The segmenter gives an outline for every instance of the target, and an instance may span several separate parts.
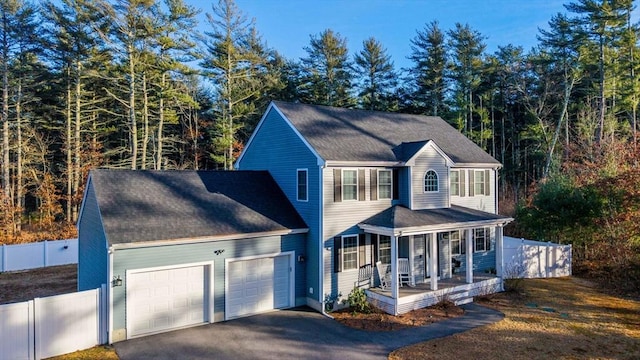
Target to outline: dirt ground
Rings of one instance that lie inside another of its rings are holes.
[[[70,265],[56,266],[23,271],[7,272],[0,273],[0,304],[19,302],[30,300],[37,297],[43,297],[67,293],[71,293],[77,291],[77,264]]]
[[[397,316],[393,316],[386,313],[379,309],[374,308],[372,312],[367,314],[355,313],[348,308],[336,311],[330,314],[337,321],[349,327],[370,331],[389,331],[398,330],[410,327],[426,325],[440,321],[460,316],[464,314],[464,310],[450,302],[444,302],[430,307],[416,310]]]

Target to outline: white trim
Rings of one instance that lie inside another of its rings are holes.
[[[107,248],[108,256],[108,261],[107,282],[108,310],[107,316],[108,318],[108,343],[111,344],[113,343],[113,299],[112,284],[111,282],[113,278],[113,254],[114,250],[111,248]]]
[[[134,338],[172,331],[177,329],[201,325],[204,323],[212,323],[214,318],[214,261],[206,261],[202,262],[198,262],[172,265],[133,269],[127,269],[125,272],[125,295],[127,299],[125,309],[126,340]],[[204,281],[207,283],[203,292],[207,302],[205,310],[204,322],[194,324],[190,325],[155,331],[133,336],[131,333],[131,326],[130,322],[132,311],[128,308],[131,304],[130,285],[131,275],[138,273],[193,267],[199,266],[205,267],[205,277]]]
[[[419,150],[409,159],[405,162],[406,166],[414,166],[417,158],[428,148],[432,148],[444,159],[447,166],[451,167],[455,164],[448,155],[432,140],[428,140],[423,147]]]
[[[440,177],[437,171],[431,168],[428,168],[424,173],[423,177],[422,178],[422,186],[423,194],[432,194],[439,193],[440,191],[440,187],[439,180],[440,182]],[[437,190],[433,191],[434,190],[426,190],[426,177],[429,172],[433,172],[435,175],[436,184]]]
[[[465,229],[495,226],[502,226],[514,220],[513,218],[506,218],[508,219],[488,220],[469,222],[450,223],[428,226],[421,226],[401,228],[396,228],[396,229],[378,226],[374,226],[360,223],[358,225],[363,231],[382,235],[397,236],[404,236],[417,235],[427,233],[461,229]]]
[[[289,308],[295,307],[295,250],[275,253],[231,258],[226,258],[224,267],[225,277],[225,287],[224,291],[225,301],[224,317],[225,321],[238,318],[254,315],[255,314],[249,314],[238,317],[229,318],[227,309],[229,293],[229,274],[228,267],[231,262],[246,261],[267,258],[274,258],[282,256],[289,256],[289,266],[290,270],[289,275]]]
[[[490,179],[491,175],[490,174],[492,173],[489,173],[489,179],[484,179],[485,171],[490,169],[472,169],[473,171],[473,178],[471,179],[473,188],[473,197],[480,196],[492,196],[485,194],[486,185],[484,184],[487,183],[491,186]],[[475,177],[476,173],[482,173],[483,178],[482,187],[482,194],[478,194],[475,187],[476,186],[476,182]]]
[[[470,169],[477,168],[487,168],[494,169],[494,170],[502,168],[502,164],[490,163],[456,163],[451,167],[458,168]]]
[[[301,202],[308,202],[309,200],[309,173],[308,168],[300,168],[296,169],[296,201]],[[304,199],[300,199],[299,192],[299,173],[301,172],[305,172],[305,180],[306,198]]]
[[[408,183],[406,183],[408,190],[408,194],[409,200],[408,198],[409,204],[409,209],[413,209],[413,201],[414,203],[413,194],[413,178],[412,180],[413,172],[413,167],[407,167],[408,176],[407,177]],[[399,193],[399,198],[401,199],[402,198],[401,193]],[[397,189],[400,191],[400,188]]]
[[[304,137],[300,133],[286,116],[282,112],[272,100],[267,108],[253,132],[251,136],[244,147],[242,152],[234,164],[235,169],[240,169],[240,164],[246,152],[250,147],[256,135],[261,128],[267,116],[273,108],[281,117],[285,122],[308,148],[316,158],[317,164],[321,166],[324,165],[325,161]]]
[[[277,236],[307,233],[309,228],[297,229],[289,230],[291,229],[264,232],[241,234],[221,235],[204,237],[192,238],[174,239],[164,240],[144,241],[132,243],[120,243],[111,245],[112,248],[117,249],[126,249],[152,247],[170,245],[178,245],[199,243],[246,239],[270,236]]]
[[[324,255],[324,226],[323,222],[324,214],[324,172],[326,168],[320,166],[318,167],[319,179],[318,188],[319,198],[317,202],[319,222],[318,223],[318,232],[317,237],[319,269],[318,274],[318,288],[314,290],[321,308],[321,312],[325,314],[324,301]],[[305,293],[307,293],[309,289],[305,289]],[[314,239],[310,239],[307,241],[314,241]]]
[[[327,160],[324,164],[328,167],[401,167],[405,166],[405,163],[401,161],[353,161],[331,160]]]
[[[360,265],[359,262],[359,234],[355,233],[357,234],[352,234],[342,235],[341,238],[341,256],[340,260],[341,264],[341,272],[345,272],[358,271]],[[346,270],[344,266],[344,258],[345,252],[344,239],[347,237],[355,237],[356,241],[356,248],[355,252],[356,256],[356,266],[354,269],[350,269]]]
[[[377,187],[377,200],[393,200],[393,189],[394,185],[393,178],[393,170],[391,169],[376,169],[376,173],[377,181],[376,179]],[[380,172],[388,172],[389,174],[390,184],[390,188],[389,197],[387,198],[382,198],[380,195],[380,184],[381,186],[380,179]]]

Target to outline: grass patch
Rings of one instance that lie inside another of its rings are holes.
[[[505,319],[497,323],[451,336],[421,343],[394,351],[388,358],[394,360],[417,359],[460,359],[460,349],[464,349],[464,357],[472,359],[584,359],[640,359],[640,302],[603,294],[592,284],[578,278],[558,278],[554,279],[531,279],[523,281],[522,294],[503,293],[485,297],[478,303],[497,309],[505,314]]]

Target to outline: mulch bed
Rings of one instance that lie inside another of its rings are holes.
[[[377,308],[373,308],[371,313],[366,314],[353,312],[350,308],[340,309],[329,314],[335,319],[344,325],[357,329],[369,331],[390,331],[408,328],[428,325],[436,322],[464,315],[464,310],[450,302],[445,302],[426,308],[415,310],[408,313],[396,316],[388,314]]]

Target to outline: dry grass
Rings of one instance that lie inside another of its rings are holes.
[[[75,292],[77,291],[77,264],[42,268],[31,270],[0,273],[0,304],[27,301],[35,298]]]
[[[98,360],[96,359],[105,360],[120,360],[112,346],[97,346],[96,347],[89,349],[59,356],[46,359],[48,360]]]
[[[447,359],[460,360],[460,349],[464,349],[465,358],[478,359],[640,359],[640,302],[616,297],[601,293],[591,283],[575,278],[525,280],[523,294],[504,293],[485,298],[480,303],[501,310],[505,315],[505,319],[495,324],[447,337],[418,344],[395,351],[388,357],[393,360],[408,359]]]

